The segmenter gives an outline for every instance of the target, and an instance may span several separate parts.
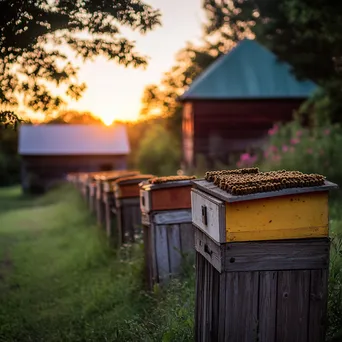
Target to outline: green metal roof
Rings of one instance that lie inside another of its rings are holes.
[[[309,96],[317,89],[317,85],[311,81],[299,81],[291,72],[291,66],[278,60],[277,56],[254,40],[245,39],[238,44],[232,51],[227,54],[222,56],[209,67],[197,78],[193,82],[189,88],[180,98],[181,101],[200,99],[215,99],[219,100],[234,99],[254,99],[305,98]]]

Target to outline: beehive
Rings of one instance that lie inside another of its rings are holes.
[[[116,216],[117,220],[118,238],[119,244],[123,244],[127,242],[134,242],[136,234],[140,234],[142,231],[140,204],[140,191],[139,184],[143,181],[147,180],[153,177],[153,175],[139,175],[141,174],[120,178],[113,183],[113,188],[115,200]]]
[[[123,176],[135,174],[135,171],[121,170],[112,170],[114,171],[103,172],[99,173],[94,176],[96,183],[97,188],[96,190],[96,194],[97,210],[96,208],[97,216],[97,220],[99,225],[103,226],[107,226],[106,219],[106,206],[104,200],[104,198],[108,196],[104,190],[105,187],[108,188],[108,184]]]
[[[141,184],[140,197],[140,204],[142,215],[142,221],[144,233],[145,265],[147,286],[151,290],[155,284],[162,283],[180,273],[183,255],[193,255],[194,251],[194,235],[191,220],[191,178],[171,177],[168,178],[157,178]]]
[[[106,175],[102,175],[100,178],[102,186],[102,191],[101,200],[104,212],[104,218],[107,236],[115,241],[115,237],[116,211],[115,198],[113,185],[115,181],[123,177],[133,176],[139,174],[139,171],[120,170]]]
[[[213,179],[210,173],[206,179],[193,181],[194,187],[192,191],[192,217],[195,230],[196,265],[196,341],[232,341],[245,342],[250,341],[273,342],[323,342],[325,338],[327,295],[327,285],[329,261],[328,214],[328,192],[337,186],[325,180],[320,185],[310,184],[294,187],[279,186],[279,190],[269,191],[267,187],[258,192],[254,189],[238,195],[230,193],[235,184]]]
[[[220,188],[213,183],[206,180],[199,180],[194,182],[196,188],[192,193],[192,207],[197,208],[193,212],[193,223],[219,243],[240,241],[272,240],[301,238],[328,237],[328,191],[336,185],[326,181],[319,185],[304,187],[284,188],[277,191],[267,191],[243,195],[234,195]]]

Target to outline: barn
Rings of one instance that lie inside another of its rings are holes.
[[[101,125],[73,125],[63,124],[57,125],[49,124],[47,125],[22,125],[19,130],[19,142],[18,146],[21,159],[21,167],[22,187],[25,192],[32,188],[33,186],[45,189],[56,181],[64,179],[69,172],[84,172],[103,171],[115,169],[127,169],[127,156],[130,151],[129,142],[125,125],[115,125],[108,127]]]
[[[245,39],[227,54],[220,57],[195,80],[180,98],[183,105],[183,161],[186,168],[195,167],[199,157],[202,156],[209,166],[214,166],[217,161],[229,164],[238,153],[260,146],[264,140],[269,129],[277,122],[285,122],[293,119],[293,112],[316,90],[317,85],[308,80],[297,80],[291,71],[290,65],[279,61],[276,55],[254,40]]]

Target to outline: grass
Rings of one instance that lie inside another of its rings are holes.
[[[77,192],[69,186],[64,186],[38,198],[23,197],[20,193],[20,189],[15,187],[0,190],[0,342],[21,341],[97,341],[193,341],[194,279],[192,270],[182,281],[176,280],[163,291],[159,290],[150,296],[143,289],[143,256],[142,243],[126,247],[125,251],[120,252],[110,249],[103,234],[98,228]],[[122,255],[130,256],[122,260]]]
[[[158,287],[152,296],[144,291],[143,280],[143,251],[141,242],[120,251],[113,250],[108,246],[106,238],[96,225],[93,217],[76,191],[71,186],[64,186],[40,197],[32,198],[21,195],[19,187],[0,189],[0,342],[79,341],[135,341],[154,342],[193,341],[194,283],[194,272],[191,266],[182,279],[175,280],[166,288],[161,291]],[[342,341],[342,223],[341,198],[335,195],[330,206],[332,245],[329,290],[329,321],[328,342]]]

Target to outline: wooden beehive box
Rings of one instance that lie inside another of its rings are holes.
[[[218,243],[241,241],[295,239],[315,237],[328,237],[328,192],[337,185],[326,181],[324,186],[286,189],[277,191],[260,193],[241,196],[232,195],[205,180],[198,180],[193,182],[195,187],[192,193],[193,223]]]
[[[321,186],[288,189],[238,196],[229,194],[212,183],[205,180],[194,180],[192,194],[192,217],[195,228],[196,268],[196,341],[246,341],[323,342],[325,338],[328,270],[329,266],[328,192],[337,186],[327,181]]]
[[[155,176],[151,175],[139,175],[141,174],[120,178],[113,183],[113,187],[115,200],[116,214],[117,219],[118,239],[119,243],[123,244],[127,242],[134,242],[136,234],[140,234],[142,232],[141,225],[140,196],[140,188],[138,184]]]
[[[182,259],[184,255],[193,255],[194,251],[194,233],[191,222],[191,191],[192,185],[190,180],[180,180],[157,184],[150,184],[146,181],[140,185],[140,204],[144,234],[145,261],[147,286],[151,290],[155,284],[163,282],[176,275],[181,271]]]
[[[101,177],[102,185],[102,193],[101,200],[104,212],[104,218],[107,236],[110,238],[113,238],[115,230],[114,231],[114,226],[116,222],[115,216],[116,214],[115,198],[114,193],[113,184],[119,179],[123,177],[133,176],[139,174],[139,171],[119,170],[108,175],[104,175]]]

